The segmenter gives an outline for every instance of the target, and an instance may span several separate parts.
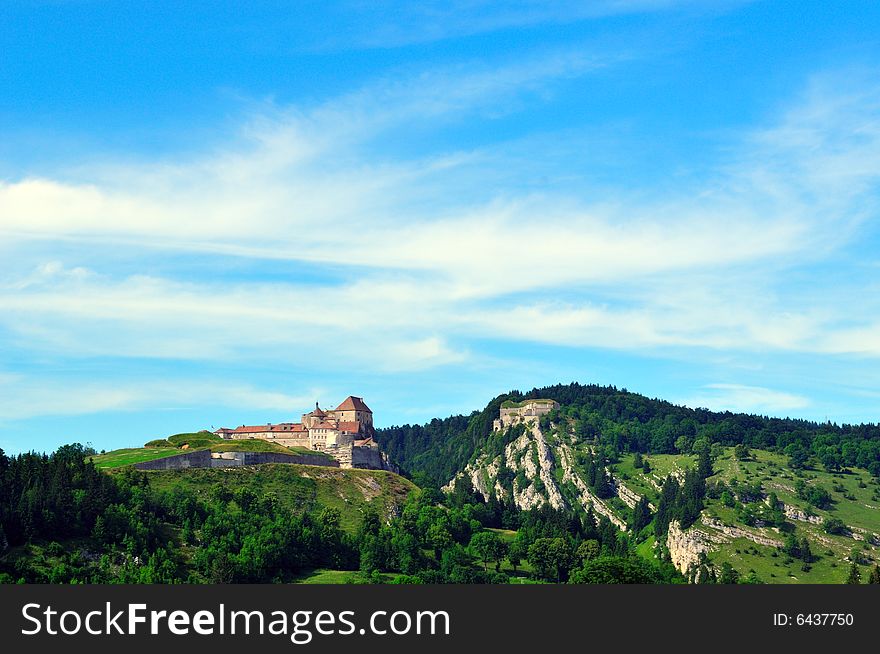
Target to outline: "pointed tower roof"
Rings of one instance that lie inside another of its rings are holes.
[[[362,398],[353,396],[348,396],[336,409],[336,411],[363,411],[372,414],[372,412],[364,402]]]
[[[307,415],[311,416],[324,417],[327,415],[319,406],[319,404],[316,400],[315,407],[315,409]]]

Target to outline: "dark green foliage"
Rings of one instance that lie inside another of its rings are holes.
[[[809,540],[805,536],[799,539],[793,534],[789,533],[786,537],[782,550],[786,554],[790,557],[800,559],[803,561],[804,566],[808,566],[817,560],[816,556],[812,552]]]
[[[697,473],[698,477],[704,480],[712,476],[713,474],[713,462],[709,445],[707,443],[699,450],[698,454]]]
[[[488,531],[481,531],[472,536],[469,544],[469,548],[484,564],[485,570],[490,562],[494,562],[496,566],[497,571],[507,552],[507,545],[494,532]]]
[[[775,493],[770,493],[765,506],[761,514],[761,518],[766,525],[772,527],[777,527],[783,529],[789,528],[786,523],[786,519],[784,511],[783,504]]]
[[[58,540],[73,537],[89,536],[98,516],[121,497],[114,481],[85,461],[85,449],[81,444],[62,446],[52,455],[29,453],[7,458],[0,449],[0,527],[10,548],[35,539]]]
[[[808,459],[808,452],[802,443],[798,442],[791,443],[784,448],[784,454],[788,456],[788,466],[794,469],[800,469],[806,466]]]
[[[744,461],[748,460],[751,456],[749,451],[748,446],[743,443],[740,443],[735,446],[734,451],[734,455],[737,460]]]
[[[572,569],[602,557],[627,557],[630,544],[605,517],[597,523],[591,512],[580,516],[548,507],[523,513],[494,499],[484,503],[465,482],[446,498],[433,489],[413,493],[398,515],[386,521],[368,507],[356,535],[342,530],[339,510],[327,507],[295,512],[258,486],[231,489],[217,482],[199,493],[174,485],[169,491],[151,488],[148,475],[129,468],[111,477],[84,460],[82,448],[70,445],[49,456],[25,455],[10,459],[0,455],[1,509],[0,541],[0,580],[6,583],[188,583],[289,582],[317,567],[352,571],[352,579],[364,583],[381,581],[380,572],[398,573],[406,583],[505,583],[509,577],[499,571],[505,557],[515,569],[526,558],[535,563],[539,580],[566,581]],[[605,569],[605,576],[618,574],[617,582],[649,578],[629,565]],[[503,526],[519,530],[510,545],[486,527]],[[667,570],[647,564],[656,579],[678,580]]]
[[[526,545],[522,539],[516,538],[508,545],[507,554],[507,560],[513,568],[515,573],[521,562],[527,557],[527,549]]]
[[[852,562],[847,579],[845,583],[855,585],[861,583],[861,574],[857,565],[856,562]]]
[[[437,485],[445,484],[472,458],[478,444],[482,445],[491,432],[493,420],[498,414],[503,397],[495,400],[483,412],[475,412],[469,416],[455,416],[443,419],[435,419],[424,425],[406,425],[377,430],[376,436],[383,450],[409,473],[420,473]]]
[[[642,497],[636,504],[633,510],[633,517],[630,525],[633,533],[637,534],[650,523],[652,516],[649,506],[649,502],[647,497]]]
[[[614,494],[614,490],[611,484],[610,477],[607,468],[605,457],[601,454],[594,455],[586,452],[578,452],[576,456],[576,463],[582,468],[584,482],[593,490],[597,497],[604,499],[611,498]]]
[[[827,533],[841,535],[847,532],[846,526],[840,518],[830,517],[826,517],[823,523],[823,530]]]
[[[678,521],[682,529],[687,529],[697,520],[703,507],[703,500],[706,494],[706,483],[697,470],[691,469],[685,472],[684,482],[680,486],[677,479],[671,475],[666,478],[661,489],[661,495],[655,517],[655,533],[659,540],[667,533],[669,524],[673,521]]]
[[[575,553],[572,549],[571,545],[565,538],[558,537],[554,538],[538,538],[528,549],[528,560],[540,578],[554,581],[558,583],[567,580],[568,575],[576,560]]]
[[[798,497],[806,501],[813,506],[820,509],[827,509],[832,503],[832,495],[824,488],[817,485],[808,485],[802,480],[798,480],[795,485],[795,489]]]
[[[745,504],[753,503],[761,501],[764,495],[764,491],[760,482],[756,481],[751,482],[733,483],[734,479],[730,484],[735,491],[738,500]]]
[[[660,571],[645,560],[634,556],[627,557],[601,557],[585,562],[582,567],[571,574],[570,582],[576,584],[650,584],[667,583]]]
[[[718,583],[723,584],[735,584],[739,583],[739,574],[732,566],[729,562],[726,561],[722,563],[720,576],[718,579]]]

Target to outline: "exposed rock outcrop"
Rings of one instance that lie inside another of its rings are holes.
[[[783,504],[783,510],[784,514],[788,519],[816,524],[821,524],[824,520],[819,516],[806,514],[806,512],[799,508],[788,504]]]
[[[573,455],[568,445],[563,444],[559,446],[560,460],[563,470],[563,483],[570,482],[578,492],[580,501],[585,508],[591,505],[595,513],[606,517],[622,531],[626,531],[627,527],[624,521],[620,519],[606,503],[595,495],[573,468]]]
[[[567,504],[561,493],[553,473],[555,462],[554,455],[536,419],[525,422],[527,429],[513,441],[507,444],[502,454],[491,459],[485,454],[480,456],[453,479],[443,489],[447,491],[454,490],[456,481],[464,475],[469,478],[475,490],[488,500],[493,490],[497,498],[506,500],[509,492],[503,488],[498,479],[498,474],[502,464],[515,473],[521,473],[529,483],[523,484],[516,478],[512,485],[512,498],[515,505],[522,510],[539,508],[546,503],[556,509],[566,508]]]
[[[757,544],[770,547],[782,547],[783,543],[778,540],[740,528],[726,525],[721,521],[715,518],[704,515],[701,516],[701,521],[704,525],[720,532],[729,539],[740,538],[745,538]]]
[[[683,574],[687,574],[691,568],[699,564],[701,555],[711,551],[712,541],[709,535],[697,529],[682,530],[679,521],[672,521],[669,525],[666,541],[671,560],[676,569]]]

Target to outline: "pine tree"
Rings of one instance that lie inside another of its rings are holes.
[[[726,561],[722,563],[721,574],[719,580],[719,584],[737,584],[739,581],[739,573],[732,567],[730,563]]]
[[[873,584],[880,584],[880,565],[875,564],[870,574],[868,583]]]
[[[714,474],[710,450],[707,446],[699,452],[697,472],[702,480],[710,477]]]
[[[800,555],[803,561],[808,564],[813,562],[813,557],[808,539],[805,536],[800,543]]]
[[[633,511],[632,528],[633,533],[637,534],[646,526],[650,523],[651,517],[651,513],[647,497],[643,496],[636,504]]]
[[[857,564],[853,562],[850,568],[849,575],[846,581],[846,584],[856,585],[861,583],[861,575]]]
[[[668,475],[664,481],[661,491],[661,496],[658,504],[655,521],[655,533],[658,539],[662,538],[667,532],[669,523],[677,517],[675,513],[677,506],[679,495],[679,486],[678,482],[674,476]]]

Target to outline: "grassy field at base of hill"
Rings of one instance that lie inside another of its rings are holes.
[[[516,538],[517,532],[513,530],[505,529],[491,528],[487,528],[486,530],[494,533],[499,536],[501,540],[508,544]]]
[[[345,570],[319,569],[310,572],[295,580],[294,583],[307,585],[322,584],[330,584],[337,585],[342,584],[363,583],[361,574],[355,571]],[[380,573],[379,576],[385,584],[392,581],[396,575],[395,573]]]

